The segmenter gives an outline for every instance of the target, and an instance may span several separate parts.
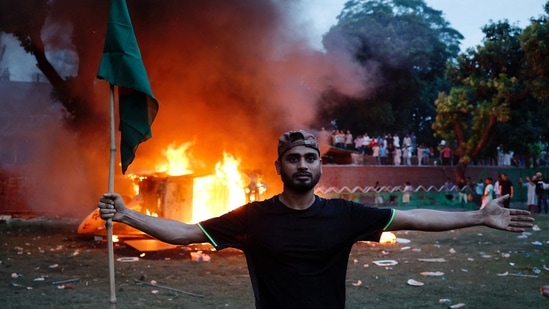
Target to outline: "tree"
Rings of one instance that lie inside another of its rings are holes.
[[[338,17],[338,23],[324,36],[323,43],[328,53],[349,52],[369,73],[369,79],[365,81],[370,91],[363,96],[353,98],[328,95],[332,99],[325,102],[321,117],[326,122],[334,119],[353,131],[377,133],[410,131],[414,130],[423,141],[432,137],[430,126],[435,114],[433,103],[439,91],[449,89],[444,80],[445,63],[450,59],[456,57],[459,51],[459,42],[463,37],[460,33],[450,27],[448,22],[442,17],[442,13],[427,6],[423,0],[377,0],[373,1],[353,0],[347,2],[342,12]],[[338,104],[334,104],[334,97],[338,98]]]
[[[486,34],[482,45],[469,49],[458,57],[456,64],[450,64],[448,68],[448,77],[453,86],[449,93],[441,93],[435,103],[437,110],[436,120],[432,125],[437,135],[447,140],[454,148],[454,153],[459,159],[455,169],[456,181],[464,177],[466,168],[474,159],[495,157],[495,150],[496,146],[505,144],[509,148],[509,133],[500,137],[495,135],[496,125],[510,121],[513,110],[518,110],[528,98],[524,83],[521,77],[523,70],[524,54],[521,48],[520,41],[521,29],[505,21],[485,25],[482,30]]]
[[[91,102],[95,99],[89,95],[94,93],[92,80],[96,75],[89,72],[82,72],[76,77],[61,76],[46,54],[46,47],[42,38],[42,34],[46,27],[47,22],[54,23],[61,17],[66,21],[66,16],[63,12],[71,11],[71,23],[74,27],[72,40],[77,51],[79,58],[83,61],[87,60],[92,49],[88,48],[93,35],[81,35],[85,33],[91,33],[89,29],[91,25],[85,23],[90,19],[95,19],[99,22],[107,19],[97,14],[101,9],[107,10],[106,3],[101,2],[93,5],[99,10],[87,11],[73,9],[77,6],[87,5],[91,3],[68,1],[61,0],[57,1],[33,0],[27,1],[5,0],[0,3],[0,31],[14,35],[19,41],[24,50],[35,57],[37,66],[53,87],[52,97],[64,106],[66,111],[65,124],[83,134],[81,130],[89,125],[89,121],[96,121],[103,118],[102,114],[94,111]],[[103,30],[100,36],[95,36],[96,40],[103,40]],[[80,66],[80,71],[84,70],[90,66]]]

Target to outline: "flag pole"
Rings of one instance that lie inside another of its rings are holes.
[[[116,144],[115,121],[115,112],[114,85],[109,82],[110,88],[110,154],[109,169],[108,192],[114,192],[114,174],[115,162]],[[111,309],[115,309],[117,301],[116,299],[115,282],[114,257],[113,238],[112,220],[110,217],[106,222],[107,240],[108,252],[110,295],[109,301]]]

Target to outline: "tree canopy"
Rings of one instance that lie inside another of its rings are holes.
[[[435,103],[437,114],[436,121],[433,125],[436,134],[454,145],[455,154],[459,159],[455,177],[461,178],[467,165],[476,159],[495,158],[498,151],[517,153],[523,155],[528,166],[536,166],[540,153],[540,142],[546,140],[548,127],[545,120],[548,115],[546,66],[549,56],[544,48],[549,42],[546,34],[548,30],[547,17],[531,20],[531,24],[523,30],[505,20],[491,23],[483,27],[485,37],[481,45],[468,49],[458,57],[456,63],[449,63],[447,77],[452,86],[451,91],[440,93]]]
[[[448,84],[444,81],[445,64],[459,54],[459,43],[463,36],[449,25],[443,17],[442,12],[431,8],[422,0],[377,0],[373,1],[353,0],[347,2],[338,18],[338,22],[325,36],[323,42],[328,53],[349,52],[371,73],[367,83],[372,83],[371,91],[360,97],[341,97],[328,90],[320,117],[326,123],[335,120],[338,125],[358,133],[367,132],[375,134],[415,131],[423,140],[432,138],[431,123],[436,113],[432,104],[438,92],[448,89]]]

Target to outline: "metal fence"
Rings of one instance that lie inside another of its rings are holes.
[[[409,191],[404,191],[404,186],[384,186],[377,188],[371,186],[350,188],[345,186],[341,188],[329,187],[319,187],[314,191],[317,195],[327,198],[342,198],[362,203],[367,205],[384,206],[404,206],[422,208],[435,208],[444,207],[472,209],[478,209],[480,205],[480,197],[469,189],[465,189],[460,192],[455,185],[450,191],[446,190],[444,186],[438,187],[432,186],[428,187],[418,186]]]

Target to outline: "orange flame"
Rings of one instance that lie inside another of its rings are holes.
[[[383,232],[380,238],[380,239],[379,243],[384,244],[395,244],[396,242],[396,236],[394,233],[390,232]]]
[[[257,200],[266,189],[258,172],[253,172],[248,174],[241,172],[240,167],[241,160],[228,153],[224,152],[222,161],[218,162],[215,167],[215,174],[192,178],[192,205],[176,205],[176,207],[191,207],[192,222],[198,222],[227,212],[250,201]],[[201,167],[200,162],[193,160],[190,149],[192,143],[188,142],[178,146],[171,144],[162,152],[165,158],[164,163],[156,165],[155,172],[171,176],[193,175],[193,169]],[[148,178],[147,176],[128,175],[133,181],[136,195],[140,194],[140,183]],[[157,216],[159,215],[148,209],[144,209],[147,215]],[[181,218],[169,218],[176,220],[184,220]],[[162,203],[160,197],[157,203]]]
[[[190,148],[192,145],[192,143],[188,142],[176,147],[173,142],[164,150],[162,152],[165,157],[166,161],[163,163],[158,164],[155,168],[155,171],[165,173],[172,176],[178,176],[190,174],[192,173],[191,158]]]
[[[225,152],[223,161],[216,164],[215,174],[207,176],[195,178],[193,188],[193,212],[192,221],[197,222],[228,211],[246,203],[246,197],[244,189],[245,185],[245,181],[243,175],[239,170],[240,160]]]

